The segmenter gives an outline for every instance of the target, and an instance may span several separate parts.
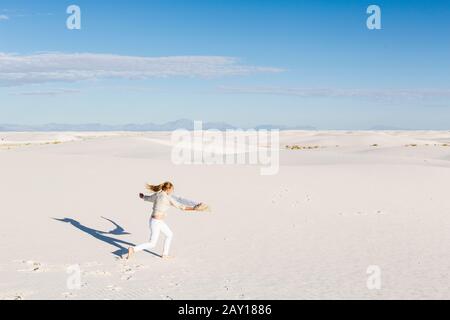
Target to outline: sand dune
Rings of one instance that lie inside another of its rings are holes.
[[[313,299],[450,298],[449,279],[450,256],[447,249],[450,244],[450,146],[450,132],[436,131],[285,131],[280,136],[280,172],[273,176],[261,176],[257,166],[247,165],[176,166],[170,162],[170,133],[1,133],[0,156],[1,184],[0,223],[0,299]],[[161,251],[161,242],[153,254],[144,252],[129,262],[117,258],[129,244],[136,244],[147,240],[150,206],[136,197],[146,182],[161,182],[169,179],[174,182],[177,195],[202,200],[214,208],[212,213],[189,214],[173,210],[166,221],[175,233],[172,250],[176,259],[164,262],[157,256]],[[367,288],[368,266],[378,266],[381,271],[381,290],[371,290]],[[75,265],[81,272],[80,289],[68,289],[67,282]],[[310,150],[288,150],[285,145],[320,146]]]

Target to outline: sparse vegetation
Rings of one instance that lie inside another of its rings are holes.
[[[45,142],[39,143],[33,143],[29,142],[23,143],[9,143],[0,145],[0,149],[3,149],[10,150],[14,148],[26,147],[36,145],[55,145],[63,143],[61,142],[63,141],[56,140],[54,141]]]
[[[308,150],[317,149],[321,147],[316,145],[314,146],[307,146],[291,145],[286,145],[286,149],[293,150]]]
[[[44,143],[44,145],[54,144],[54,145],[63,143],[60,141],[54,140],[56,141],[48,142]]]

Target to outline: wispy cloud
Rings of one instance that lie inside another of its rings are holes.
[[[81,92],[80,90],[70,89],[50,89],[52,90],[40,91],[29,91],[12,93],[12,95],[21,96],[55,96],[71,94],[77,94]]]
[[[36,12],[38,13],[18,13],[11,16],[11,17],[16,18],[34,17],[51,16],[54,14],[52,13],[42,13]]]
[[[324,98],[328,97],[337,98],[353,98],[351,97],[359,98],[388,99],[400,98],[409,99],[435,98],[438,97],[450,97],[450,89],[446,90],[430,89],[394,89],[390,90],[386,89],[382,90],[342,89],[331,89],[327,88],[323,89],[301,88],[277,87],[239,87],[219,86],[218,91],[223,93],[238,94],[261,94],[282,95],[286,95],[303,97]]]
[[[276,73],[284,71],[279,68],[254,66],[243,64],[237,58],[221,56],[184,56],[150,57],[128,56],[109,54],[81,53],[44,53],[29,55],[19,55],[0,53],[0,86],[14,86],[28,84],[36,84],[52,82],[72,82],[86,80],[109,79],[124,79],[139,80],[160,77],[202,77],[206,78],[228,76],[240,76],[261,73]]]
[[[1,14],[0,15],[0,20],[7,20],[16,18],[31,17],[51,16],[55,14],[48,12],[27,12],[22,10],[12,9],[0,9]]]

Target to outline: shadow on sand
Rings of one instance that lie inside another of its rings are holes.
[[[134,244],[120,239],[114,238],[107,235],[113,235],[117,236],[124,235],[129,235],[130,233],[126,232],[122,227],[112,220],[104,217],[102,218],[112,223],[116,227],[110,231],[102,231],[90,228],[82,224],[78,221],[70,218],[66,218],[62,219],[54,218],[52,219],[54,220],[66,223],[69,223],[76,228],[88,234],[97,239],[113,246],[117,248],[117,250],[113,251],[112,254],[118,257],[121,257],[128,252],[128,246],[134,246]],[[150,251],[144,250],[149,253],[150,253],[159,257],[160,256]]]

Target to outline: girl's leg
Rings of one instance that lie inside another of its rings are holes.
[[[142,251],[147,249],[151,249],[155,247],[157,243],[161,229],[161,221],[155,220],[157,219],[152,219],[150,223],[150,230],[151,232],[150,241],[134,247],[134,252],[137,252]]]
[[[173,233],[167,225],[166,223],[162,222],[160,230],[166,237],[164,244],[163,257],[165,257],[169,256],[169,252],[171,243],[173,237]]]

